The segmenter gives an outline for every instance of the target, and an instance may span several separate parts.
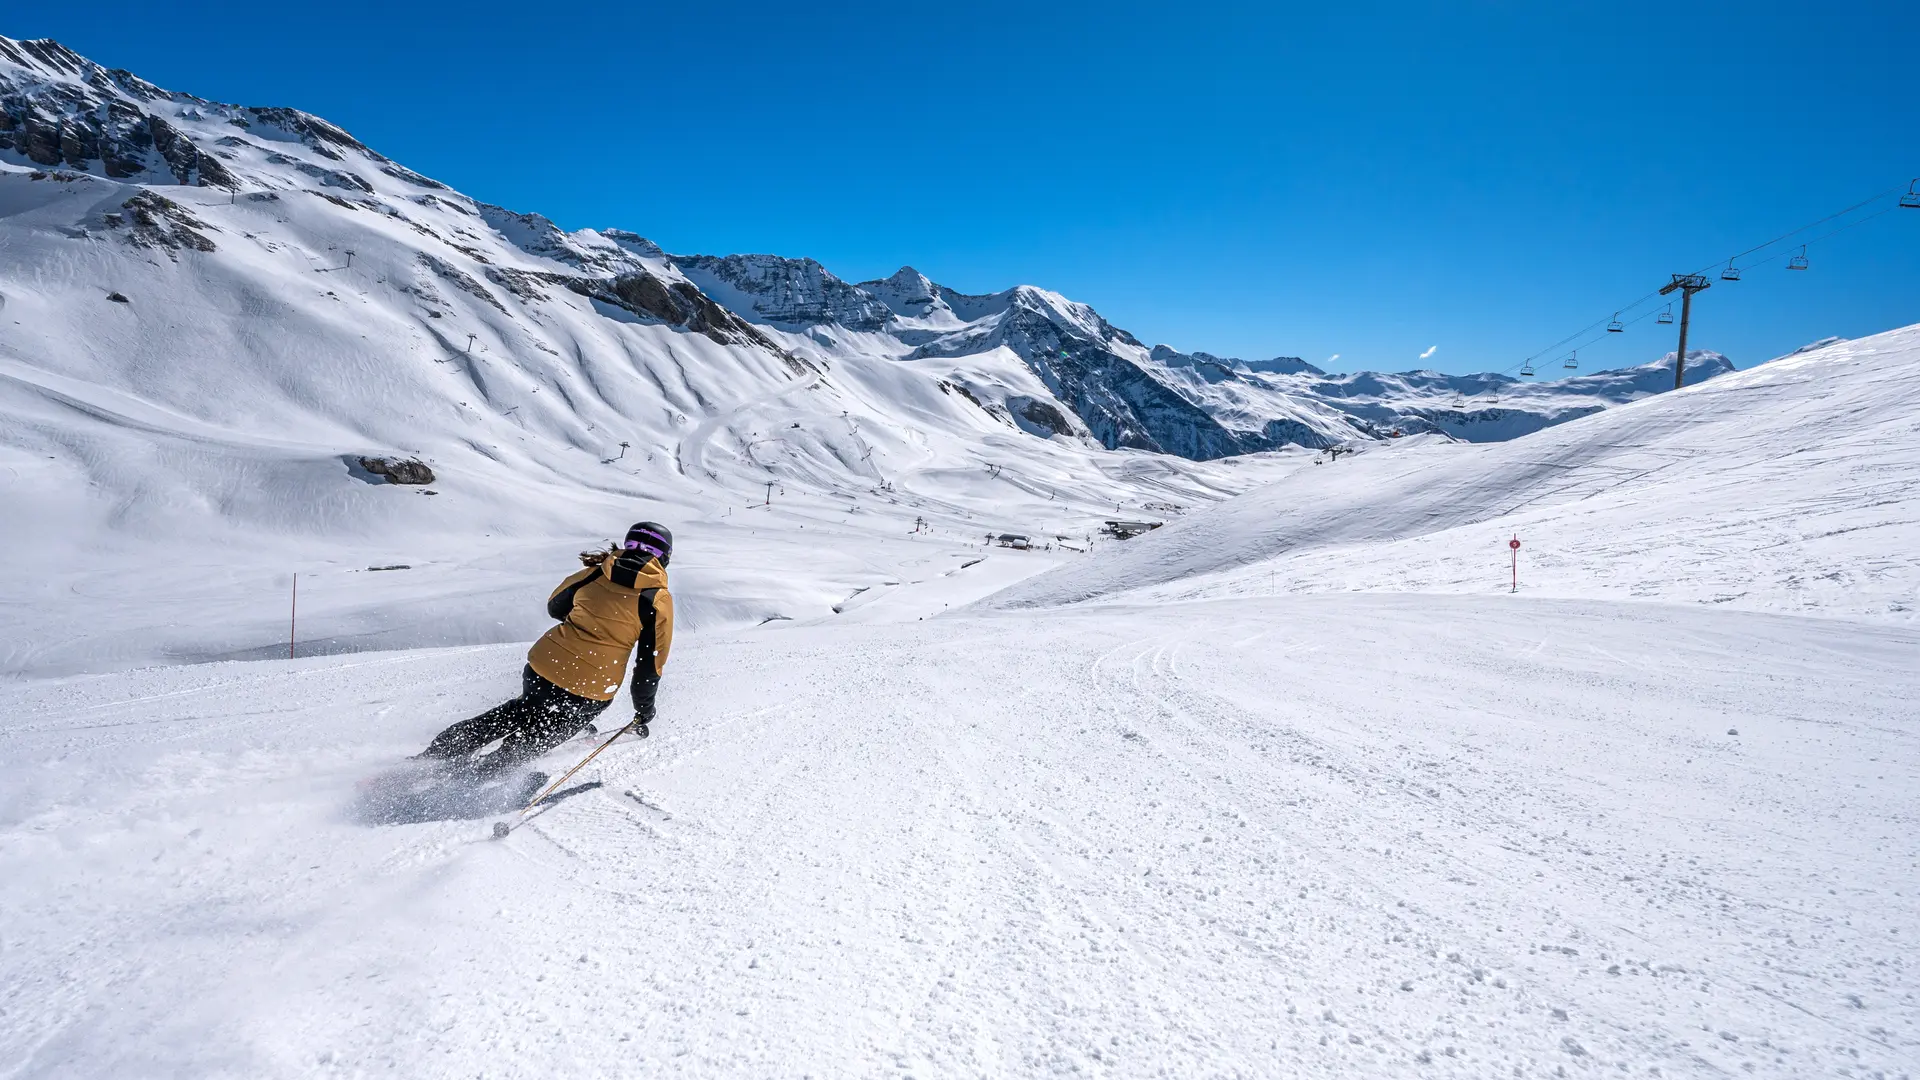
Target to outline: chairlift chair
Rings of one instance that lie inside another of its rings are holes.
[[[1535,373],[1530,360],[1524,362],[1518,374],[1522,377],[1533,377]]]
[[[1741,278],[1741,270],[1733,265],[1733,261],[1731,259],[1728,265],[1720,274],[1721,279],[1727,281],[1739,281]]]
[[[1563,368],[1570,370],[1575,370],[1578,368],[1577,355],[1577,350],[1564,359],[1563,364]]]
[[[1618,312],[1616,312],[1612,320],[1606,328],[1608,332],[1617,333],[1621,333],[1625,331],[1625,326],[1618,318]]]
[[[1810,267],[1805,253],[1807,245],[1803,245],[1800,252],[1789,259],[1786,269],[1804,271]]]
[[[1908,208],[1920,209],[1920,179],[1916,179],[1910,183],[1910,191],[1899,198],[1899,207]]]
[[[1675,320],[1669,304],[1667,309],[1664,310],[1656,316],[1657,323],[1664,324],[1672,324]]]

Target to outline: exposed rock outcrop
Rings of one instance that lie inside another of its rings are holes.
[[[1019,426],[1035,434],[1046,436],[1075,434],[1075,426],[1058,408],[1047,402],[1027,397],[1015,397],[1008,400],[1009,411],[1020,422]]]
[[[446,260],[421,251],[417,257],[420,263],[449,284],[482,300],[504,314],[506,310],[504,305],[480,282]]]
[[[105,69],[53,41],[0,41],[0,57],[20,67],[0,74],[0,159],[10,155],[25,163],[81,169],[114,179],[163,179],[176,184],[234,188],[238,182],[218,158],[205,152],[150,105],[173,104],[175,97],[127,72]]]
[[[46,166],[63,165],[119,180],[239,189],[243,183],[212,149],[218,138],[203,146],[183,132],[173,119],[218,120],[271,143],[296,143],[322,158],[344,163],[348,150],[376,164],[388,165],[387,160],[330,122],[292,108],[234,106],[162,89],[124,70],[108,69],[51,40],[14,41],[0,37],[0,61],[10,62],[0,73],[0,157]],[[371,190],[365,181],[350,171],[295,163],[326,186]],[[388,172],[433,188],[442,186],[394,165]]]
[[[782,348],[768,336],[685,281],[667,281],[644,269],[608,279],[544,275],[544,279],[560,284],[577,293],[643,317],[655,319],[703,335],[720,344],[753,344],[779,355],[798,373],[813,370],[811,365]]]
[[[184,248],[204,252],[214,252],[217,246],[202,231],[212,229],[178,204],[152,191],[142,191],[122,203],[126,215],[109,214],[102,219],[109,228],[128,227],[127,240],[139,246],[176,250]]]
[[[385,478],[388,483],[402,485],[425,485],[435,482],[435,475],[427,464],[417,459],[408,458],[359,457],[358,465],[368,473]]]
[[[864,289],[839,279],[814,260],[785,258],[771,255],[735,255],[723,256],[674,256],[674,264],[704,291],[723,298],[731,306],[746,309],[752,318],[773,324],[791,326],[811,326],[832,322],[853,330],[871,331],[883,328],[894,314],[885,303]]]

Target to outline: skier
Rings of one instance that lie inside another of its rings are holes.
[[[588,728],[617,695],[627,658],[637,648],[631,690],[634,712],[632,727],[644,739],[655,716],[655,697],[672,641],[673,609],[666,571],[673,545],[670,530],[649,520],[633,525],[622,544],[607,550],[580,553],[585,569],[567,577],[549,597],[548,614],[561,621],[542,636],[529,652],[521,696],[440,732],[418,758],[460,760],[483,780],[538,757]],[[476,751],[497,740],[504,740],[492,753],[476,756]]]

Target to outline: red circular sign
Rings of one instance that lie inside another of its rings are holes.
[[[1510,540],[1510,548],[1517,549],[1521,547],[1521,543],[1517,538]]]

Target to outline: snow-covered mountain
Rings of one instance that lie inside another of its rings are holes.
[[[815,261],[767,255],[675,256],[673,262],[720,303],[752,322],[805,336],[831,349],[912,360],[939,359],[954,363],[953,379],[995,414],[1037,435],[1088,438],[1108,448],[1129,447],[1205,459],[1292,445],[1320,448],[1341,443],[1438,432],[1477,443],[1511,438],[1671,388],[1672,355],[1639,367],[1539,382],[1496,374],[1450,376],[1432,372],[1330,374],[1296,357],[1249,361],[1144,344],[1085,305],[1031,285],[979,296],[958,293],[905,266],[889,278],[855,284],[841,280]],[[1040,378],[1052,400],[1039,400],[999,385],[989,372],[968,370],[974,357],[999,370],[1014,359]],[[1689,350],[1689,374],[1699,382],[1734,369],[1725,356],[1705,350]]]
[[[1031,434],[994,407],[1027,398],[1020,416],[1066,417],[1040,378],[1012,355],[914,361],[822,344],[821,338],[748,322],[714,300],[649,241],[619,230],[563,232],[546,219],[480,203],[400,167],[327,123],[297,111],[239,107],[168,92],[47,43],[6,42],[0,53],[0,466],[9,510],[0,520],[12,570],[0,584],[0,670],[90,669],[155,660],[258,654],[286,636],[285,605],[261,603],[300,575],[299,634],[312,650],[516,640],[538,631],[543,613],[513,598],[536,594],[569,550],[643,516],[673,521],[684,545],[674,570],[683,623],[696,631],[826,615],[973,561],[986,532],[1086,539],[1107,516],[1166,516],[1220,499],[1295,466],[1301,455],[1202,462]],[[385,484],[360,458],[418,458],[437,474],[430,487]],[[993,558],[961,575],[975,591],[1051,564]],[[130,594],[148,598],[133,626],[100,621]],[[67,615],[51,626],[35,615],[56,598]]]
[[[734,316],[807,339],[806,352],[937,363],[937,381],[1006,426],[1043,438],[1066,438],[1203,460],[1291,445],[1318,446],[1439,430],[1473,441],[1508,438],[1664,388],[1656,364],[1632,372],[1530,385],[1499,376],[1446,377],[1424,372],[1330,376],[1292,357],[1250,362],[1145,345],[1085,305],[1028,285],[985,296],[960,295],[905,267],[888,279],[851,284],[811,260],[761,255],[667,257],[646,239],[619,231],[564,233],[543,218],[480,205],[390,160],[321,118],[288,108],[237,107],[164,90],[128,72],[104,69],[54,42],[0,40],[0,161],[144,185],[209,187],[250,196],[296,192],[391,217],[433,241],[416,260],[443,283],[476,297],[488,297],[482,279],[511,295],[493,301],[505,306],[546,300],[543,287],[563,288],[635,314],[733,341],[769,344],[687,287],[691,283]],[[103,211],[94,226],[126,224],[132,242],[214,253],[218,241],[155,192],[131,205]],[[525,257],[562,266],[498,266],[475,236],[509,241]],[[1729,368],[1723,359],[1703,353],[1695,369],[1702,380]],[[618,292],[604,279],[633,278]]]
[[[225,616],[188,625],[156,616],[144,634],[96,634],[81,617],[57,633],[11,634],[0,667],[21,669],[244,653],[274,639],[279,619],[235,581],[263,584],[302,568],[304,625],[333,649],[514,639],[536,628],[538,611],[504,618],[498,601],[527,582],[498,572],[506,548],[560,549],[645,507],[705,536],[713,563],[684,559],[686,625],[723,628],[834,610],[897,579],[933,530],[954,545],[997,531],[1084,540],[1112,516],[1166,519],[1286,473],[1306,456],[1247,453],[1439,429],[1469,438],[1506,437],[1657,389],[1658,370],[1521,388],[1499,377],[1328,375],[1295,360],[1247,362],[1147,347],[1087,306],[1030,285],[982,296],[958,294],[907,268],[883,280],[848,284],[813,262],[764,256],[672,256],[640,235],[613,229],[566,232],[544,217],[484,204],[403,167],[328,122],[294,109],[236,106],[163,89],[48,42],[0,41],[0,442],[13,512],[0,527],[24,571],[6,584],[21,613],[49,590],[103,605],[71,551],[130,553],[173,542],[161,563],[106,562],[127,585],[197,605],[213,580],[233,584]],[[763,559],[717,555],[770,536],[741,514],[786,498],[786,532],[808,530],[804,570],[773,578],[733,570]],[[441,575],[431,618],[357,584],[328,599],[323,567],[345,574],[392,562]],[[357,464],[362,457],[420,458],[438,474],[430,497],[385,484]],[[816,539],[832,532],[914,538],[893,563]]]

